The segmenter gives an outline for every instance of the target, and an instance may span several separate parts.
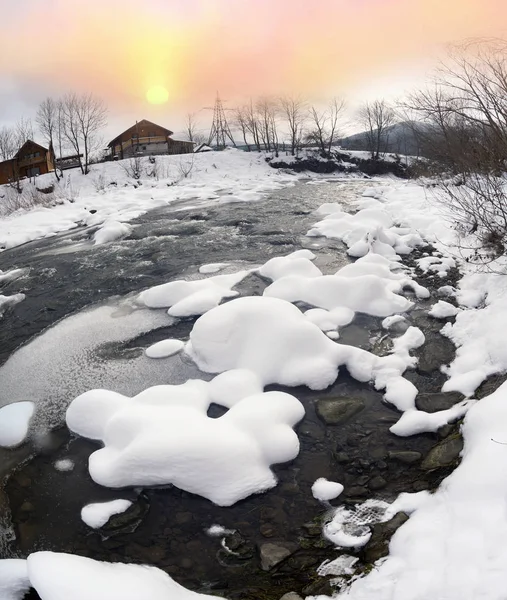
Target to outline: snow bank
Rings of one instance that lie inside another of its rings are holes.
[[[4,559],[0,561],[0,598],[3,600],[23,600],[25,593],[30,589],[30,583],[28,579],[28,572],[26,560],[18,559]]]
[[[507,419],[507,384],[503,384],[497,391],[472,406],[466,416],[462,429],[464,444],[461,463],[453,473],[445,479],[435,493],[418,499],[412,516],[395,534],[391,540],[389,556],[372,570],[367,577],[354,581],[349,591],[342,596],[350,600],[391,600],[398,597],[407,600],[422,600],[428,598],[443,598],[457,600],[481,598],[495,600],[503,599],[507,586],[507,572],[504,567],[507,561],[507,520],[505,511],[507,455],[505,443],[505,423]]]
[[[148,347],[145,352],[149,358],[164,358],[169,357],[179,352],[184,348],[184,344],[181,340],[173,339],[165,339],[167,340],[162,340]]]
[[[117,240],[128,236],[132,231],[132,227],[127,224],[112,220],[108,220],[96,232],[94,235],[94,241],[95,245],[98,245]]]
[[[262,276],[275,281],[283,277],[292,275],[307,278],[321,277],[322,273],[311,261],[317,257],[310,251],[303,249],[282,257],[275,257],[267,261],[263,266],[259,268],[258,273]]]
[[[108,522],[111,516],[125,512],[132,504],[131,501],[123,499],[108,501],[109,502],[94,503],[84,506],[81,512],[81,518],[85,524],[94,529],[100,528]]]
[[[28,557],[27,561],[28,575],[31,584],[43,600],[119,600],[138,600],[142,598],[153,600],[196,600],[216,597],[196,593],[185,589],[173,580],[162,570],[149,566],[118,563],[108,563],[74,555],[51,552],[35,552]]]
[[[162,308],[169,307],[168,314],[175,317],[184,317],[200,315],[220,304],[223,299],[237,296],[238,292],[231,289],[240,282],[252,271],[246,270],[227,275],[221,275],[193,281],[179,280],[156,286],[142,292],[138,297],[138,302],[150,308]]]
[[[26,401],[14,403],[0,408],[0,446],[5,447],[13,447],[22,443],[25,439],[28,433],[30,421],[34,411],[34,403]]]
[[[28,272],[28,269],[12,269],[9,271],[3,272],[5,271],[0,270],[0,283],[2,283],[15,280],[22,276],[27,272]]]
[[[311,489],[313,497],[319,501],[326,502],[333,499],[337,497],[342,493],[344,489],[343,485],[337,482],[330,481],[325,478],[318,478],[314,483]]]
[[[269,467],[273,464],[286,462],[296,457],[299,451],[299,441],[292,428],[304,415],[303,405],[291,395],[280,392],[262,393],[262,386],[254,374],[243,371],[222,374],[210,383],[193,379],[182,385],[163,385],[150,388],[132,398],[104,390],[94,390],[77,397],[67,409],[67,424],[72,431],[89,438],[103,441],[104,447],[90,455],[89,470],[94,481],[107,487],[144,486],[172,484],[183,490],[203,496],[222,506],[228,506],[254,493],[264,491],[276,485],[276,479]],[[211,401],[230,408],[222,417],[215,419],[206,416]]]
[[[3,316],[4,312],[9,308],[17,304],[25,299],[25,294],[19,293],[8,296],[0,294],[0,317]]]

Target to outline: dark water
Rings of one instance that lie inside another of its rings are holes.
[[[311,495],[310,486],[320,476],[343,483],[346,491],[340,501],[350,502],[371,497],[391,500],[400,492],[433,488],[446,472],[428,472],[390,457],[390,452],[410,450],[426,454],[439,439],[437,433],[398,439],[387,430],[399,417],[370,386],[356,383],[344,371],[332,387],[320,393],[301,388],[287,390],[303,402],[307,414],[297,429],[301,444],[301,454],[291,463],[274,468],[280,484],[268,493],[251,497],[228,508],[217,507],[206,500],[174,488],[112,491],[92,483],[87,471],[87,458],[98,446],[86,440],[73,438],[64,427],[34,438],[19,450],[1,452],[2,472],[8,475],[1,502],[6,516],[10,507],[16,540],[3,542],[3,556],[24,556],[37,549],[71,552],[104,560],[148,563],[158,566],[190,589],[206,590],[232,598],[278,598],[288,591],[315,593],[323,583],[314,570],[324,559],[337,557],[337,552],[321,539],[319,523],[326,511]],[[29,267],[28,277],[4,285],[3,293],[25,292],[28,297],[6,316],[0,334],[0,361],[5,362],[15,350],[63,318],[95,303],[121,305],[123,295],[183,276],[192,276],[200,264],[219,261],[252,266],[303,247],[311,247],[318,256],[316,263],[326,272],[333,272],[348,261],[339,242],[303,237],[316,218],[311,212],[323,202],[352,199],[372,182],[350,182],[315,185],[302,184],[277,192],[262,203],[154,211],[134,221],[134,234],[128,239],[98,247],[89,245],[91,230],[82,230],[29,244],[0,254],[1,268]],[[61,408],[90,386],[89,379],[127,394],[157,383],[175,383],[198,374],[191,364],[168,363],[173,367],[131,381],[127,375],[111,379],[114,364],[121,364],[132,370],[147,368],[142,350],[155,341],[171,336],[186,339],[194,321],[185,320],[156,326],[110,343],[100,342],[68,377],[75,379],[62,390],[40,390],[29,382],[35,380],[52,380],[62,363],[38,362],[40,372],[27,373],[27,381],[14,382],[0,369],[0,405],[29,390],[34,397],[27,398],[43,404],[49,395]],[[134,509],[119,519],[116,528],[99,534],[90,530],[80,519],[80,510],[86,503],[125,497],[134,501]],[[343,424],[326,426],[314,412],[318,400],[335,397],[361,399],[366,408]],[[341,332],[341,341],[378,352],[382,350],[380,320],[361,316]],[[268,574],[260,569],[259,547],[266,542],[289,544],[294,554]],[[410,374],[422,392],[437,392],[442,382],[437,370]],[[238,532],[226,541],[233,555],[203,531],[214,523]],[[265,283],[251,276],[238,287],[242,294],[261,294]],[[72,472],[60,472],[53,467],[56,460],[66,458],[76,462]],[[414,311],[414,324],[422,324],[424,315]],[[92,366],[99,361],[103,368],[94,372]],[[28,356],[35,345],[23,349]],[[48,344],[47,353],[58,352]]]

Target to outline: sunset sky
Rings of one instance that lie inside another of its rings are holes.
[[[91,91],[105,99],[110,109],[109,134],[128,126],[136,119],[148,118],[177,131],[182,128],[184,114],[212,105],[216,89],[230,106],[252,96],[298,92],[315,101],[334,95],[346,95],[352,107],[362,100],[385,96],[391,98],[424,81],[425,75],[445,49],[445,45],[472,36],[505,36],[507,27],[507,1],[500,0],[88,0],[81,2],[71,0],[0,0],[3,26],[0,42],[0,125],[12,123],[19,115],[32,116],[38,103],[48,95],[56,96],[70,90]],[[167,101],[157,105],[148,103],[146,93],[155,86],[167,90]],[[203,123],[209,118],[203,110],[200,117]]]

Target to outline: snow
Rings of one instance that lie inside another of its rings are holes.
[[[112,501],[88,504],[81,511],[81,518],[85,524],[92,528],[97,529],[105,525],[109,520],[111,516],[125,512],[132,504],[131,501],[122,499],[112,500]]]
[[[28,573],[26,561],[21,559],[4,559],[0,561],[0,596],[1,600],[23,600],[25,593],[30,589],[30,583],[28,579]]]
[[[390,555],[382,562],[378,563],[367,577],[355,580],[344,597],[350,600],[390,600],[397,597],[406,600],[422,600],[426,598],[443,598],[454,600],[482,598],[490,600],[499,600],[504,597],[507,584],[507,573],[504,566],[507,561],[505,503],[507,484],[503,474],[507,468],[507,454],[505,450],[505,424],[507,417],[507,384],[503,384],[492,394],[473,405],[466,415],[462,429],[464,444],[461,464],[442,483],[435,493],[418,498],[411,517],[394,535],[390,544]]]
[[[199,268],[199,273],[204,274],[210,274],[218,272],[225,268],[229,266],[230,263],[211,263],[203,265]]]
[[[235,530],[228,529],[222,526],[217,524],[214,524],[205,530],[207,535],[211,537],[221,537],[235,533]]]
[[[10,404],[0,408],[0,446],[5,447],[13,447],[19,445],[25,440],[28,433],[30,421],[34,412],[34,403],[26,401]]]
[[[396,325],[400,323],[403,323],[407,320],[401,315],[391,315],[393,316],[386,317],[382,322],[382,326],[383,328],[388,330],[392,328]]]
[[[8,282],[17,279],[27,273],[29,269],[22,269],[13,269],[9,271],[3,272],[5,271],[0,270],[0,283]]]
[[[102,562],[81,556],[52,552],[34,552],[26,560],[30,582],[43,600],[119,600],[138,600],[142,598],[153,600],[195,600],[215,597],[190,591],[181,586],[163,571],[152,566]]]
[[[431,309],[428,313],[429,316],[439,319],[443,319],[456,316],[459,312],[459,308],[443,300],[439,300]]]
[[[181,385],[162,385],[150,388],[131,398],[106,390],[93,390],[76,398],[67,409],[67,425],[72,431],[90,439],[101,440],[105,446],[89,456],[89,472],[94,481],[107,487],[144,486],[172,484],[183,490],[200,495],[221,506],[228,506],[248,496],[274,487],[278,483],[269,465],[291,461],[299,452],[299,441],[292,428],[304,416],[304,408],[296,398],[283,392],[260,392],[256,376],[243,371],[220,375],[217,384],[192,379]],[[220,392],[230,386],[223,405],[230,408],[222,417],[214,419],[206,415],[211,402],[221,404]]]
[[[64,472],[68,472],[73,470],[75,465],[74,461],[70,459],[62,459],[55,461],[54,466],[54,467],[57,471]]]
[[[37,207],[27,211],[19,210],[0,219],[0,248],[11,248],[35,239],[48,237],[82,226],[101,226],[108,223],[105,228],[96,232],[100,243],[117,239],[118,235],[127,235],[126,223],[152,209],[176,203],[192,201],[200,206],[236,202],[260,201],[267,193],[295,183],[299,177],[272,169],[266,162],[264,155],[229,149],[223,152],[198,153],[194,155],[193,169],[187,178],[182,178],[178,167],[182,156],[157,156],[158,178],[143,175],[140,182],[129,177],[122,166],[128,164],[128,160],[103,163],[91,166],[91,174],[84,176],[76,169],[65,172],[62,180],[58,184],[53,174],[41,175],[36,179],[37,187],[55,185],[53,196],[55,207]],[[34,191],[33,184],[24,181],[27,192]],[[1,193],[18,193],[2,185]],[[104,189],[97,189],[99,178],[104,184]],[[143,162],[148,166],[147,157]]]
[[[325,478],[318,478],[314,483],[311,488],[313,497],[319,501],[326,502],[333,499],[337,497],[342,493],[344,489],[343,485],[337,482],[330,481]]]
[[[127,236],[132,232],[132,228],[130,225],[113,220],[108,220],[100,227],[94,235],[94,241],[95,245],[103,244],[120,239]]]
[[[310,250],[300,250],[283,257],[275,257],[267,261],[258,271],[260,275],[274,281],[284,277],[292,275],[307,278],[321,277],[322,273],[311,261],[315,259],[315,255]]]
[[[6,310],[11,307],[17,304],[25,299],[25,294],[19,293],[8,296],[0,294],[0,317],[2,317]]]
[[[242,281],[251,271],[245,270],[232,274],[222,275],[191,281],[179,280],[155,286],[141,293],[138,298],[139,303],[150,308],[162,308],[169,307],[168,314],[175,317],[184,317],[200,315],[220,304],[223,299],[237,296],[238,292],[231,289]]]
[[[449,423],[456,421],[464,416],[475,402],[470,400],[457,403],[452,407],[448,409],[432,413],[427,413],[423,411],[412,409],[407,410],[400,418],[397,423],[390,427],[390,431],[396,435],[404,437],[426,432],[435,432],[443,426]]]
[[[184,348],[184,344],[181,340],[173,339],[165,339],[167,340],[162,340],[148,347],[145,352],[149,358],[164,358],[169,357],[179,352]]]

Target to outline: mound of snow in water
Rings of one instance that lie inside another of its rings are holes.
[[[124,238],[132,232],[132,228],[130,225],[116,221],[106,221],[99,230],[96,231],[94,235],[94,241],[95,245],[103,244],[109,242]]]
[[[30,420],[34,411],[34,403],[30,402],[18,402],[0,408],[0,446],[5,447],[13,447],[22,443],[26,438],[29,428]]]
[[[325,502],[333,499],[337,497],[342,493],[344,489],[343,485],[337,482],[330,481],[325,478],[318,478],[314,483],[311,488],[313,497],[318,500]]]
[[[202,265],[199,269],[199,273],[204,274],[209,274],[218,272],[227,267],[231,263],[210,263],[208,264]]]
[[[299,441],[292,428],[304,415],[303,405],[291,395],[280,392],[262,393],[262,386],[253,373],[237,372],[223,374],[210,383],[193,379],[182,385],[164,385],[150,388],[132,398],[104,390],[94,390],[77,397],[67,409],[67,424],[72,431],[89,438],[103,441],[104,447],[90,455],[89,473],[97,483],[108,487],[143,486],[171,484],[183,490],[203,496],[219,505],[228,506],[254,493],[264,491],[276,485],[276,479],[269,467],[273,464],[286,462],[295,458],[299,451]],[[231,408],[224,415],[215,419],[207,417],[207,410],[212,402]],[[225,390],[224,401],[220,397]]]
[[[28,269],[12,269],[12,270],[4,272],[5,271],[0,270],[0,283],[11,281],[17,279],[27,272],[28,272]]]
[[[102,562],[84,557],[61,553],[47,552],[35,552],[25,561],[19,561],[27,564],[29,582],[43,600],[139,600],[145,598],[151,600],[198,600],[215,597],[196,593],[188,590],[178,584],[163,571],[152,566]]]
[[[232,274],[215,276],[205,279],[191,281],[179,280],[156,286],[142,292],[137,299],[140,303],[150,308],[164,308],[169,307],[168,314],[175,317],[185,317],[202,314],[214,307],[219,305],[223,299],[237,296],[238,292],[231,289],[240,282],[251,272],[247,270]]]
[[[334,511],[332,519],[325,524],[323,530],[324,537],[340,548],[359,548],[365,545],[370,539],[372,534],[370,526],[382,520],[385,513],[389,506],[386,502],[370,499],[359,505],[352,507],[341,506]]]
[[[274,281],[286,276],[292,275],[309,278],[322,276],[322,272],[311,261],[315,259],[315,255],[311,251],[303,249],[292,253],[283,257],[275,257],[267,261],[258,271],[260,275]]]
[[[105,525],[109,520],[111,516],[125,512],[132,504],[131,501],[123,499],[111,500],[113,501],[87,504],[81,511],[81,518],[85,524],[92,528],[96,529]]]
[[[28,572],[26,560],[18,559],[4,559],[0,561],[0,598],[3,600],[23,600],[30,587],[30,583],[28,579]]]
[[[443,300],[439,300],[431,309],[428,313],[429,316],[439,319],[443,319],[456,316],[460,312],[458,308],[450,303]]]
[[[183,349],[185,343],[180,340],[174,339],[165,339],[167,340],[162,340],[148,347],[145,352],[149,358],[164,358],[169,357],[179,352]]]
[[[19,293],[8,296],[0,294],[0,318],[7,309],[17,304],[25,299],[25,294]]]

